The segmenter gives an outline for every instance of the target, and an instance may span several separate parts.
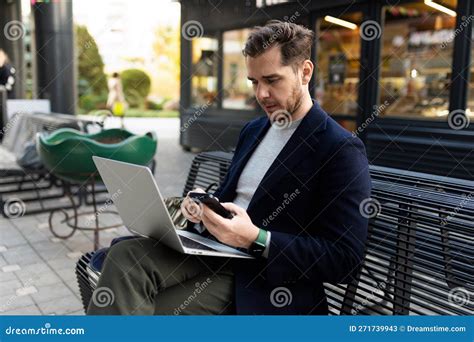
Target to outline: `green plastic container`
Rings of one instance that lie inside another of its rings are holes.
[[[109,129],[93,134],[88,134],[69,128],[65,128],[57,130],[50,134],[43,132],[37,134],[36,146],[40,157],[43,163],[48,170],[59,177],[72,182],[83,181],[88,179],[93,174],[98,172],[91,156],[97,156],[140,165],[148,165],[152,160],[155,154],[157,146],[157,138],[155,132],[150,132],[143,135],[136,135],[126,130],[120,129]],[[100,179],[98,175],[95,176]]]

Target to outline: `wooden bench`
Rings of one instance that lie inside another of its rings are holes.
[[[369,222],[369,232],[363,266],[350,284],[325,284],[330,314],[335,315],[359,314],[364,315],[423,314],[472,315],[474,311],[472,306],[474,275],[474,202],[473,198],[474,182],[376,166],[370,166],[373,187],[370,204],[377,207]],[[232,153],[216,152],[207,152],[196,155],[186,181],[183,196],[195,186],[206,187],[213,183],[222,182],[232,157]],[[83,255],[77,263],[76,274],[84,306],[86,310],[100,274],[89,266],[93,252]]]

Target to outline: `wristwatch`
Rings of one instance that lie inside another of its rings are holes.
[[[260,229],[257,238],[251,245],[248,250],[248,253],[256,258],[257,258],[261,257],[266,248],[267,235],[267,231]]]

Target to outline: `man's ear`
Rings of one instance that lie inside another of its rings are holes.
[[[303,63],[302,74],[302,83],[303,85],[307,85],[310,82],[314,68],[314,67],[313,63],[309,60],[305,60]]]

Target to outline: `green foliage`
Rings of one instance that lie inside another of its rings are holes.
[[[171,26],[167,25],[161,25],[156,28],[153,48],[155,57],[154,68],[159,71],[153,81],[153,93],[161,97],[168,97],[174,99],[179,98],[180,90],[180,76],[181,60],[180,53],[181,31],[180,25],[175,25]]]
[[[133,109],[128,109],[125,116],[128,118],[133,117],[149,117],[168,118],[179,118],[179,112],[174,110],[153,110]]]
[[[126,101],[131,108],[143,107],[145,103],[145,100],[148,95],[150,91],[151,85],[151,80],[149,76],[143,71],[138,69],[127,69],[121,73],[122,84]]]
[[[84,112],[87,113],[94,110],[99,109],[104,109],[106,106],[107,99],[107,95],[105,93],[100,95],[90,94],[86,94],[82,95],[79,99],[79,106],[82,111],[80,112]]]
[[[155,110],[163,110],[164,105],[170,100],[166,98],[158,102],[150,100],[146,100],[146,109]]]
[[[104,64],[96,43],[94,39],[90,34],[85,26],[78,25],[75,27],[76,31],[76,48],[78,59],[78,76],[79,96],[86,94],[91,94],[99,95],[107,93],[107,78],[104,72]]]
[[[155,32],[155,40],[153,46],[154,51],[158,59],[162,61],[160,66],[170,70],[171,73],[175,75],[176,78],[179,82],[180,74],[181,59],[180,54],[180,45],[181,31],[179,26],[159,26]],[[165,57],[162,59],[159,57]]]
[[[90,34],[85,26],[76,25],[76,48],[78,67],[78,78],[79,112],[88,112],[96,109],[105,108],[107,97],[107,78],[104,72],[104,64],[96,43],[94,39]]]

